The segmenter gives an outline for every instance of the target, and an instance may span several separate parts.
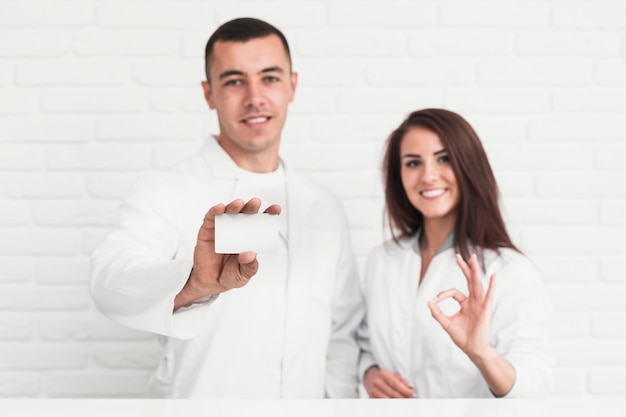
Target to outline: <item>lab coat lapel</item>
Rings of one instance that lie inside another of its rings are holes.
[[[287,206],[286,210],[288,218],[289,230],[288,246],[290,253],[294,254],[298,253],[297,248],[303,241],[307,235],[306,231],[315,226],[306,220],[310,217],[310,213],[317,196],[317,191],[303,180],[299,175],[285,166],[287,183]]]
[[[284,162],[287,185],[287,206],[285,211],[288,218],[288,246],[290,253],[296,253],[296,249],[307,235],[306,231],[315,226],[310,223],[302,220],[309,218],[309,213],[317,197],[317,190],[309,185],[301,176],[291,169]],[[218,187],[224,195],[230,195],[231,200],[235,198],[241,198],[248,191],[243,189],[239,176],[239,171],[235,163],[219,144],[216,138],[212,137],[207,140],[202,152],[206,162],[205,175],[213,178],[212,187]],[[222,201],[227,204],[230,201]]]
[[[217,191],[218,195],[226,195],[230,196],[229,201],[222,201],[225,205],[236,198],[242,198],[241,182],[239,180],[239,171],[236,164],[219,144],[217,138],[213,137],[209,137],[201,152],[206,162],[204,169],[200,171],[202,175],[212,179],[211,185],[212,189]]]

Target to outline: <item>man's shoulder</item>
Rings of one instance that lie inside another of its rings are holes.
[[[204,180],[205,181],[212,179],[214,176],[214,169],[211,165],[208,156],[211,151],[205,142],[205,144],[198,148],[196,152],[190,155],[171,166],[168,171],[174,175],[177,175],[181,177],[191,177]]]
[[[191,176],[171,171],[152,171],[141,174],[136,180],[130,190],[126,198],[127,202],[133,204],[151,205],[155,207],[164,207],[178,205],[180,201],[189,201],[193,200],[195,195],[199,195],[199,190],[203,189],[203,184]]]
[[[196,152],[166,168],[162,169],[147,171],[140,174],[137,178],[131,190],[131,194],[138,195],[167,198],[179,198],[183,195],[194,193],[200,188],[206,188],[206,182],[213,180],[213,174],[204,156],[206,152],[206,146],[201,146]]]

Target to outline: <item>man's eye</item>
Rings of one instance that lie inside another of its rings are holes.
[[[229,80],[224,83],[225,86],[236,86],[241,84],[241,80],[233,79],[231,80]]]
[[[265,81],[270,83],[274,83],[279,81],[279,78],[274,76],[269,76],[265,78]]]

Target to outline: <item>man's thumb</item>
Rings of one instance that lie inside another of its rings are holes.
[[[255,252],[243,252],[238,255],[239,269],[241,275],[245,280],[249,279],[257,273],[258,269],[258,263]]]

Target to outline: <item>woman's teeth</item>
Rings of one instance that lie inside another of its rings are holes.
[[[433,189],[435,190],[431,190],[423,191],[421,193],[422,195],[427,198],[432,198],[437,197],[443,194],[445,190],[443,189]]]

